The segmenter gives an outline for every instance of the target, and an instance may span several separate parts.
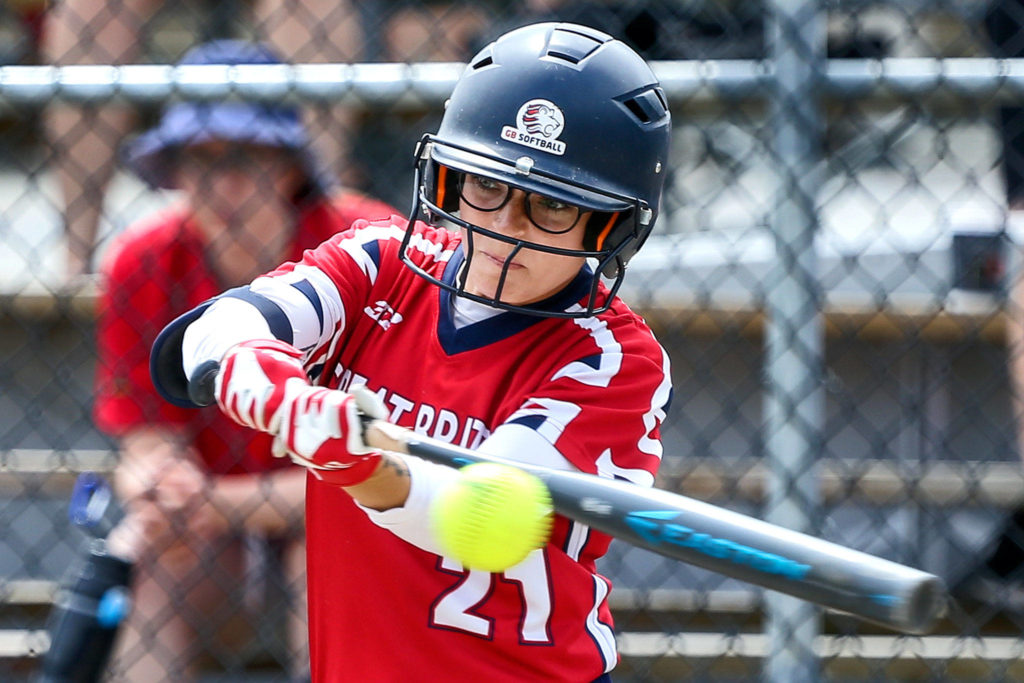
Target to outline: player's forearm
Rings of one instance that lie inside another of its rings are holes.
[[[443,554],[436,539],[430,522],[432,505],[441,490],[450,485],[458,475],[457,470],[425,461],[415,457],[384,452],[381,464],[370,478],[361,485],[345,488],[366,511],[371,521],[418,547],[433,553]],[[483,452],[497,456],[574,472],[575,467],[550,444],[537,435],[533,430],[507,425],[498,429],[479,449]]]
[[[224,475],[212,479],[211,499],[221,513],[226,516],[232,527],[270,535],[284,533],[299,526],[303,522],[306,478],[306,471],[298,468],[285,468],[261,475]]]
[[[372,522],[419,548],[437,554],[442,554],[430,523],[430,510],[437,493],[459,474],[457,470],[433,464],[414,457],[385,453],[380,466],[371,477],[361,484],[345,488],[364,509]]]
[[[379,511],[402,507],[407,501],[411,487],[410,470],[403,457],[392,453],[384,453],[378,467],[368,479],[354,486],[345,487],[349,494],[363,507]]]

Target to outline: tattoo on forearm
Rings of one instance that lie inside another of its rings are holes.
[[[391,455],[384,455],[383,468],[390,470],[399,478],[410,478],[409,470],[403,459],[399,457]]]

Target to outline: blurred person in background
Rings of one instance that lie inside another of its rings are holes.
[[[98,369],[95,412],[98,427],[118,440],[122,456],[113,483],[128,516],[107,539],[110,553],[135,560],[134,608],[117,647],[118,671],[133,681],[188,680],[204,647],[212,641],[235,653],[253,615],[246,613],[239,594],[247,573],[246,537],[268,539],[282,566],[285,587],[291,596],[287,630],[291,674],[300,676],[308,669],[304,588],[304,472],[270,456],[271,437],[246,430],[220,415],[182,409],[162,401],[150,383],[149,351],[160,329],[174,318],[227,288],[237,287],[284,260],[292,260],[365,216],[385,217],[394,212],[388,206],[349,190],[332,194],[332,182],[311,151],[299,110],[290,106],[236,102],[170,104],[155,128],[138,137],[127,149],[126,164],[153,187],[179,190],[182,200],[129,228],[116,239],[104,263],[98,325]],[[228,40],[198,45],[183,58],[185,64],[279,63],[278,58],[264,45]]]
[[[117,147],[133,128],[136,110],[121,103],[97,103],[84,107],[57,105],[48,110],[45,121],[52,150],[52,160],[63,199],[62,211],[67,248],[65,277],[72,282],[93,269],[93,256],[103,214],[105,193],[116,167]],[[48,11],[43,28],[41,49],[43,61],[58,65],[99,64],[127,65],[141,60],[149,22],[166,3],[161,0],[56,0]],[[209,3],[208,12],[222,12],[223,24],[238,20],[230,8],[245,7],[251,9],[254,30],[288,62],[348,62],[356,60],[364,47],[358,13],[348,0],[240,0],[236,3]],[[333,105],[307,109],[304,114],[316,149],[331,171],[350,183],[358,182],[359,175],[349,161],[349,130],[353,116],[347,108]],[[228,32],[231,26],[218,26],[212,19],[203,23],[204,30]]]
[[[384,58],[388,61],[409,63],[429,61],[448,62],[464,61],[478,49],[491,32],[495,16],[493,2],[469,2],[465,0],[432,0],[416,1],[403,0],[393,3],[383,23]]]
[[[527,0],[517,5],[507,23],[513,27],[540,21],[564,21],[588,25],[604,31],[623,41],[647,60],[739,58],[763,59],[763,38],[762,7],[755,3],[744,3],[733,0],[719,0],[713,3],[681,3],[674,0]]]

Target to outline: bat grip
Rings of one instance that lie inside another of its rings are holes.
[[[188,391],[189,397],[197,406],[204,407],[213,404],[215,400],[215,380],[220,367],[219,361],[209,360],[200,364],[191,375],[188,384]]]

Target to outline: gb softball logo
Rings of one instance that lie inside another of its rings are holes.
[[[557,139],[565,127],[564,116],[561,110],[550,101],[542,99],[534,99],[527,102],[519,109],[516,119],[516,127],[506,126],[502,129],[502,137],[511,142],[558,155],[565,154],[565,143]]]

